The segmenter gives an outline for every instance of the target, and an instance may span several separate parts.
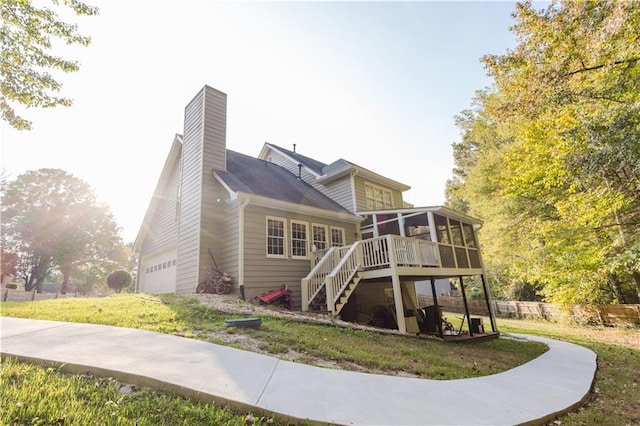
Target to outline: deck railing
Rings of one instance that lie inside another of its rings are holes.
[[[316,252],[311,260],[313,267],[309,274],[302,281],[302,290],[303,310],[308,310],[309,304],[320,290],[325,286],[329,310],[333,311],[335,304],[358,270],[369,270],[387,268],[394,266],[411,267],[440,267],[441,263],[437,243],[418,239],[391,235],[386,235],[380,237],[359,241],[350,246],[340,247],[334,247],[320,253]]]

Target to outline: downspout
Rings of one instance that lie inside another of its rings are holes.
[[[245,208],[249,205],[250,201],[249,199],[245,199],[240,206],[239,219],[239,238],[238,245],[239,249],[238,258],[238,279],[240,292],[242,300],[245,300],[244,275],[244,221],[244,212]]]

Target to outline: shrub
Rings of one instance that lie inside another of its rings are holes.
[[[124,270],[116,270],[109,274],[107,278],[107,283],[108,287],[114,289],[116,293],[121,293],[122,289],[127,287],[131,284],[133,280],[131,275],[128,271]]]

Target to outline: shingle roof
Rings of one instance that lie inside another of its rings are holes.
[[[323,174],[323,168],[327,166],[327,165],[321,162],[306,156],[300,154],[296,152],[291,151],[276,145],[269,143],[273,147],[289,156],[299,163],[304,165],[315,172],[316,174],[321,175]]]
[[[350,213],[350,212],[302,180],[298,180],[297,176],[282,167],[272,163],[229,150],[227,150],[227,171],[215,171],[231,190],[258,195],[274,199],[332,211]]]

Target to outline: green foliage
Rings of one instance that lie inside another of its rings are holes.
[[[607,302],[632,303],[637,301],[640,293],[640,169],[640,39],[636,36],[640,22],[640,7],[637,2],[569,2],[553,3],[539,12],[529,2],[516,5],[514,29],[520,44],[505,55],[484,57],[484,62],[495,83],[494,90],[479,92],[473,109],[462,113],[458,118],[463,140],[453,145],[456,165],[448,194],[448,203],[467,206],[469,213],[485,220],[482,235],[485,261],[490,274],[507,286],[519,281],[539,284],[541,294],[549,301],[561,304]]]
[[[77,62],[64,59],[52,54],[52,39],[67,44],[77,44],[85,46],[90,43],[90,38],[77,33],[77,25],[64,22],[60,20],[56,11],[47,7],[41,7],[30,0],[3,0],[0,4],[2,15],[2,28],[0,32],[0,44],[2,48],[0,63],[0,109],[3,119],[18,130],[31,129],[31,122],[17,114],[11,104],[16,103],[29,107],[42,107],[69,106],[73,102],[69,99],[55,95],[61,88],[61,84],[51,75],[50,71],[57,70],[67,73],[76,71],[80,68]],[[98,9],[76,0],[64,0],[62,3],[78,15],[97,15]],[[58,1],[52,0],[54,6],[61,8]]]
[[[124,270],[117,270],[110,273],[107,278],[107,284],[109,288],[114,289],[117,293],[121,293],[122,289],[126,288],[131,284],[133,280],[131,275],[128,271]]]
[[[63,276],[63,293],[72,275],[86,282],[99,280],[104,281],[108,271],[125,262],[126,252],[118,233],[118,229],[107,207],[98,203],[87,183],[59,169],[41,169],[20,175],[14,181],[3,183],[1,211],[3,231],[1,237],[3,264],[5,256],[15,256],[17,260],[15,271],[25,283],[25,290],[40,289],[45,278],[52,268],[57,268]]]

